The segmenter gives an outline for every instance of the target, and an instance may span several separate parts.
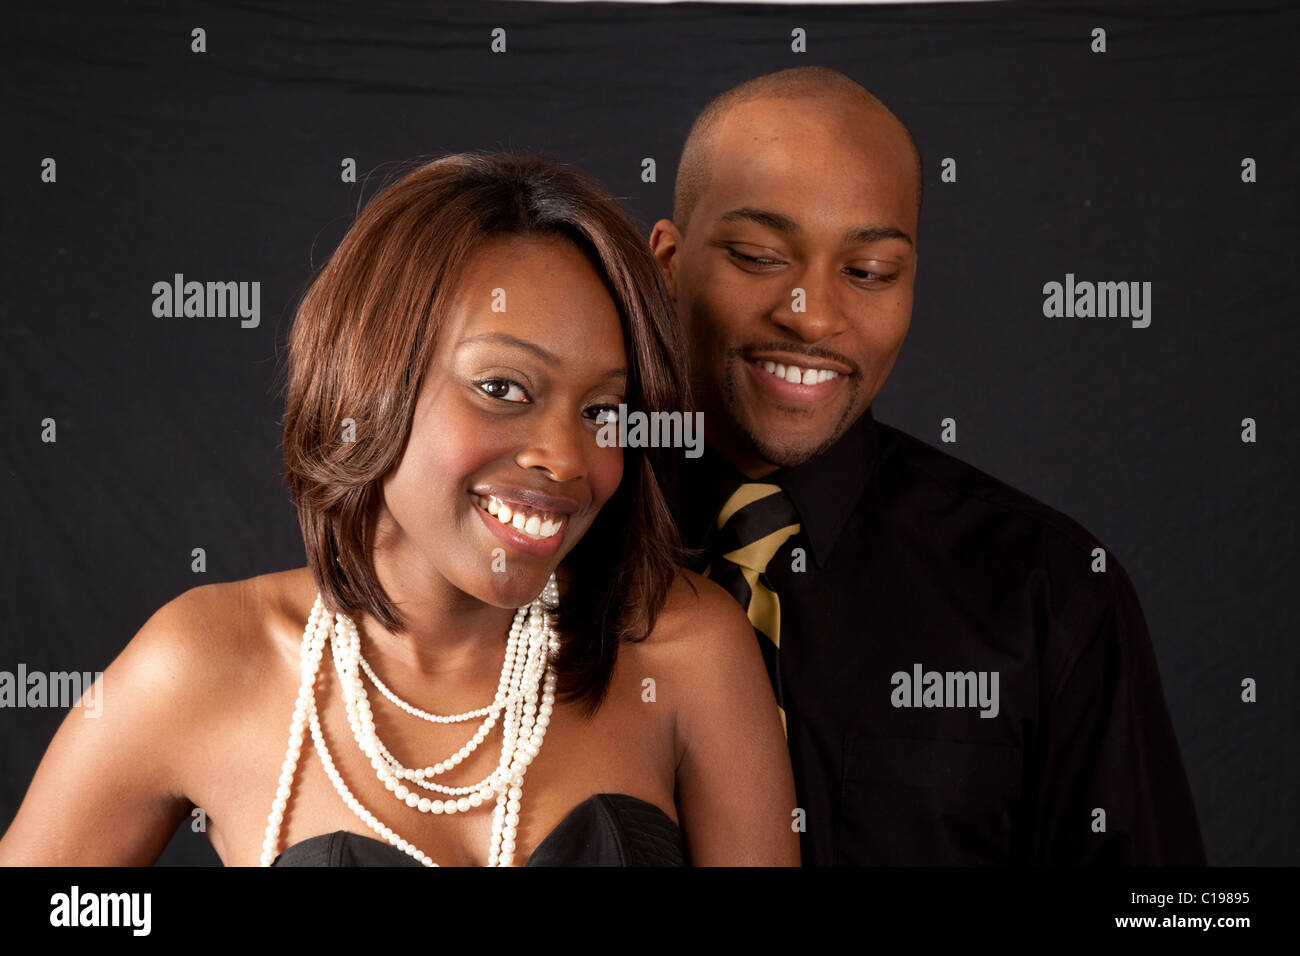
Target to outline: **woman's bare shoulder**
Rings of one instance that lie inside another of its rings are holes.
[[[287,647],[284,627],[301,599],[303,569],[193,587],[167,602],[152,615],[123,652],[122,658],[135,678],[169,684],[174,681],[184,685],[186,693],[199,700],[213,693],[230,702],[238,698],[240,689],[253,685],[268,666],[294,648]],[[305,627],[306,611],[299,628]]]
[[[715,582],[683,570],[676,580],[649,643],[660,642],[658,668],[644,671],[656,677],[656,691],[673,704],[675,799],[694,865],[798,865],[798,837],[789,829],[789,812],[795,801],[793,782],[779,713],[753,627],[737,602]],[[736,791],[751,797],[739,808],[734,799]]]
[[[720,663],[738,651],[746,652],[753,643],[753,631],[744,612],[730,595],[713,581],[687,569],[680,569],[670,588],[669,593],[646,644],[673,656],[679,656],[695,669],[708,662]]]
[[[247,735],[231,731],[246,726],[270,687],[283,697],[292,695],[293,650],[281,651],[282,667],[272,665],[277,649],[264,622],[285,582],[265,578],[193,587],[164,604],[149,618],[94,684],[95,719],[85,719],[71,710],[51,742],[16,817],[0,846],[0,862],[112,865],[141,864],[155,861],[190,805],[211,792],[212,777],[240,764],[228,755],[249,746]],[[68,813],[66,795],[72,791],[94,813]]]

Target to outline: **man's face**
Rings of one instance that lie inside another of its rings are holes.
[[[797,464],[826,451],[868,407],[888,377],[909,327],[916,265],[917,188],[915,165],[905,132],[886,114],[840,100],[755,100],[734,109],[720,122],[712,141],[711,177],[690,218],[685,236],[667,219],[656,224],[650,242],[675,298],[679,316],[691,340],[695,387],[710,443],[751,478]]]

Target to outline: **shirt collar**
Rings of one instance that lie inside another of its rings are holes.
[[[818,568],[825,565],[874,468],[879,452],[879,441],[873,416],[869,407],[832,447],[820,456],[794,467],[781,469],[759,480],[780,485],[794,503]],[[682,493],[676,496],[678,518],[683,538],[689,545],[702,546],[706,541],[721,506],[740,485],[750,480],[706,444],[700,459],[687,459],[682,472]]]

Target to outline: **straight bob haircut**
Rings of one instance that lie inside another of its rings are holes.
[[[629,367],[627,407],[648,412],[691,410],[685,353],[667,289],[643,237],[595,181],[574,169],[532,157],[474,153],[452,155],[419,165],[373,197],[302,297],[289,338],[283,444],[287,483],[299,516],[309,568],[328,609],[349,614],[364,610],[395,634],[406,630],[403,617],[377,580],[371,554],[383,478],[399,463],[409,438],[416,401],[439,334],[471,259],[488,242],[505,237],[557,237],[571,242],[588,257],[618,307]],[[559,693],[594,713],[605,696],[619,642],[643,640],[649,634],[685,555],[660,485],[673,480],[677,462],[672,449],[625,448],[622,483],[563,563],[571,578],[556,615],[563,647],[556,661]]]

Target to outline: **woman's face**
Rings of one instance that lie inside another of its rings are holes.
[[[487,244],[472,261],[439,337],[419,394],[409,440],[399,464],[383,481],[382,553],[405,590],[441,587],[440,578],[462,593],[497,607],[519,607],[533,599],[618,487],[623,472],[622,449],[597,445],[597,430],[626,397],[627,359],[618,310],[594,268],[577,248],[566,240],[508,237]]]

